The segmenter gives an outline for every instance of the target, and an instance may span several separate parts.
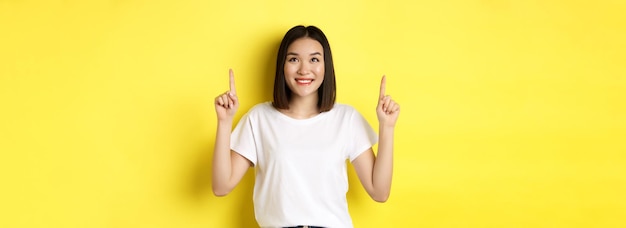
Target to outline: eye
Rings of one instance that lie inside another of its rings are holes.
[[[314,62],[320,62],[319,58],[312,58],[311,61]]]

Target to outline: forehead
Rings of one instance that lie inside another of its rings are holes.
[[[308,37],[303,37],[305,38],[300,38],[291,43],[288,48],[288,52],[301,53],[313,53],[318,52],[323,55],[323,49],[322,45],[318,41]]]

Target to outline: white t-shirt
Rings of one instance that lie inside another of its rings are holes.
[[[255,164],[254,208],[257,221],[261,227],[280,227],[302,225],[309,225],[336,228],[353,227],[347,206],[346,195],[348,188],[348,182],[346,170],[346,159],[353,160],[376,143],[378,138],[376,134],[364,118],[353,108],[347,105],[337,104],[329,111],[308,119],[294,119],[285,115],[274,108],[269,101],[255,106],[241,118],[231,136],[231,148]]]

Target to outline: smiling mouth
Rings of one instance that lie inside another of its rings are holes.
[[[297,84],[302,85],[308,85],[312,83],[313,79],[295,79],[297,83]]]

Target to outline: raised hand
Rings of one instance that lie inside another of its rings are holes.
[[[380,124],[393,127],[395,124],[399,115],[400,110],[400,106],[393,100],[390,95],[385,95],[386,80],[386,76],[383,76],[381,81],[379,97],[377,108],[377,116]]]
[[[215,108],[218,120],[232,120],[239,106],[239,102],[236,93],[233,69],[229,69],[229,78],[230,90],[222,94],[218,95],[215,99]]]

